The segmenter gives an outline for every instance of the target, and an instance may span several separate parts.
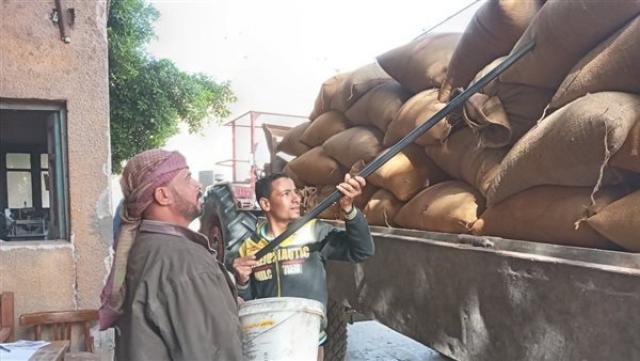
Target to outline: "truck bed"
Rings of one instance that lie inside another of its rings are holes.
[[[361,264],[330,262],[328,268],[328,281],[331,298],[347,302],[351,307],[424,344],[456,360],[618,360],[623,361],[640,360],[640,254],[579,248],[489,237],[448,234],[371,226],[377,248],[375,256]]]

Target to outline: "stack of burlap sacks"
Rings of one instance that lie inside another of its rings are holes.
[[[369,177],[365,192],[356,202],[372,224],[453,233],[467,233],[577,246],[640,252],[640,52],[640,0],[621,0],[582,2],[556,0],[528,1],[489,1],[480,8],[463,34],[429,34],[379,56],[377,62],[327,80],[322,86],[309,121],[291,130],[280,145],[281,150],[296,156],[284,169],[300,187],[305,187],[305,207],[311,208],[336,188],[346,172],[356,172],[446,105],[461,87],[467,87],[498,64],[504,56],[535,39],[536,48],[465,103],[463,108],[445,119]],[[339,210],[333,206],[321,216],[338,219]]]

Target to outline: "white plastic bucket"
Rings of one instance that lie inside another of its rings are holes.
[[[240,306],[239,314],[243,335],[243,349],[244,359],[248,361],[316,361],[319,344],[320,327],[324,316],[324,308],[321,302],[309,299],[286,297],[268,298],[249,301]]]

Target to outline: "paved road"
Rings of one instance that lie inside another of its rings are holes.
[[[348,326],[347,361],[451,361],[446,357],[440,355],[435,351],[375,321],[361,321]]]

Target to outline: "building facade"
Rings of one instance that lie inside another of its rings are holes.
[[[110,172],[109,100],[108,95],[107,2],[96,0],[41,0],[37,1],[3,0],[0,4],[0,176],[0,292],[14,292],[16,324],[19,314],[31,312],[98,308],[99,295],[110,264],[111,226],[112,212],[109,182]],[[25,329],[17,328],[16,338],[29,337]]]

